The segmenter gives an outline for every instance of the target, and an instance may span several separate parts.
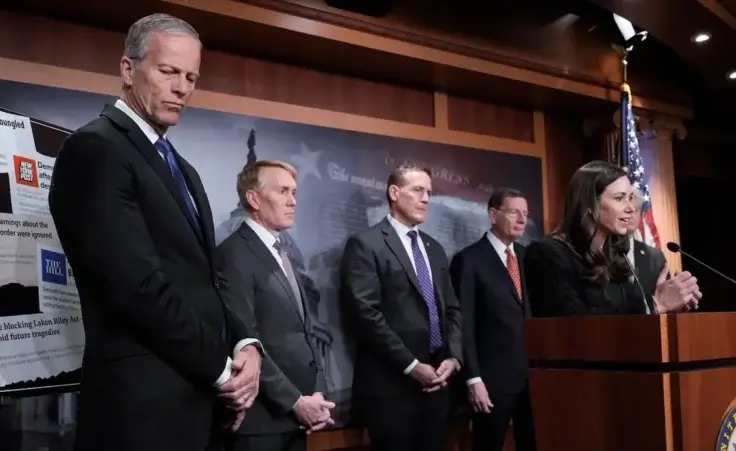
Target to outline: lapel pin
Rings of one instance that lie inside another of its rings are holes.
[[[645,254],[644,250],[640,250],[640,254],[644,255]]]

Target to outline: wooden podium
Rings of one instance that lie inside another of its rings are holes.
[[[689,313],[671,315],[593,316],[528,320],[526,327],[529,353],[533,368],[529,377],[538,451],[732,451],[736,449],[720,431],[723,424],[727,435],[736,431],[736,414],[723,418],[733,407],[732,402],[736,396],[736,313]]]

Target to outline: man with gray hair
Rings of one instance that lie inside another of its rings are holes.
[[[635,270],[636,277],[646,299],[647,305],[647,313],[654,311],[653,306],[653,297],[655,292],[658,279],[666,265],[666,259],[662,251],[634,238],[640,226],[641,220],[641,215],[645,200],[641,191],[637,190],[635,192],[634,206],[635,210],[630,221],[628,226],[629,242],[629,250],[627,257],[630,263]]]
[[[219,278],[214,265],[214,227],[209,203],[197,171],[177,153],[166,134],[169,127],[176,126],[199,77],[201,45],[197,32],[186,22],[161,13],[142,18],[130,27],[120,64],[122,87],[120,99],[104,108],[100,116],[70,135],[63,144],[56,161],[49,194],[50,209],[64,251],[75,274],[82,309],[86,340],[75,451],[204,451],[217,446],[226,426],[237,427],[257,394],[262,350],[252,331],[252,318],[239,318],[218,295]]]

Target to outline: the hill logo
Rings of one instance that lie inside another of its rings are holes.
[[[43,248],[41,252],[42,266],[42,279],[44,282],[62,285],[67,285],[67,277],[66,260],[64,254],[52,251]]]

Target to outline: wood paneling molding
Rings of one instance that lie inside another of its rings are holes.
[[[163,0],[164,2],[198,10],[227,16],[242,20],[341,42],[365,48],[461,69],[547,88],[551,88],[611,102],[617,102],[620,97],[620,90],[612,88],[568,79],[531,70],[429,47],[331,24],[230,0]],[[635,107],[662,112],[680,117],[692,117],[692,111],[688,108],[637,96],[633,102]]]
[[[439,129],[448,130],[449,128],[448,122],[449,122],[448,94],[440,92],[434,92],[434,126]]]
[[[443,130],[431,127],[302,106],[237,96],[209,91],[199,90],[191,97],[190,106],[218,111],[341,129],[367,133],[496,151],[544,158],[544,150],[538,144],[451,130]],[[0,58],[0,79],[110,95],[118,95],[120,86],[119,77],[23,61]]]
[[[539,111],[533,112],[533,128],[535,140],[535,144],[542,155],[542,180],[543,194],[543,218],[544,220],[543,229],[546,234],[551,232],[550,225],[550,201],[559,202],[561,198],[550,199],[550,192],[555,192],[554,187],[550,186],[549,168],[549,164],[550,159],[561,158],[561,155],[548,153],[548,150],[546,138],[547,134],[545,120],[545,115]]]
[[[472,99],[453,96],[448,96],[447,102],[449,129],[479,134],[495,136],[526,142],[534,142],[537,135],[534,129],[532,111],[500,106]]]

